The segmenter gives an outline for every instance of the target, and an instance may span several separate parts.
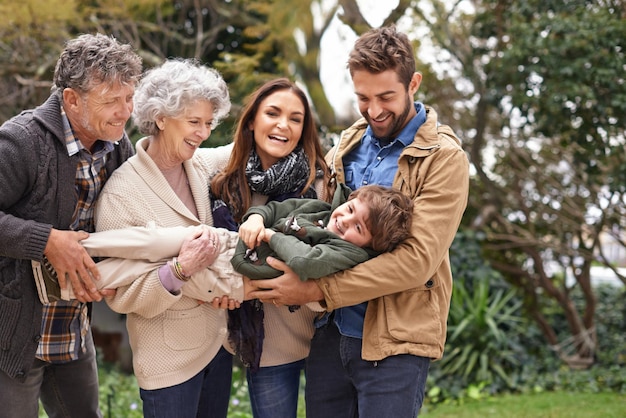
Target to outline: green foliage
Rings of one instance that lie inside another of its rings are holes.
[[[56,25],[62,25],[69,21],[77,18],[76,7],[76,0],[50,0],[43,2],[36,0],[23,0],[19,2],[14,2],[0,1],[0,12],[3,17],[0,21],[0,31],[5,31],[9,30],[13,31],[17,34],[21,31],[42,31],[54,29]]]
[[[114,417],[139,418],[143,417],[142,408],[142,402],[139,395],[139,388],[134,375],[129,375],[121,371],[115,366],[99,361],[98,371],[99,377],[99,396],[100,408],[105,418]]]
[[[536,133],[547,137],[560,138],[562,147],[575,144],[575,162],[585,168],[588,175],[606,175],[607,159],[621,156],[621,164],[609,166],[614,176],[610,184],[626,192],[626,178],[623,155],[624,142],[615,140],[626,130],[626,119],[620,116],[626,112],[626,81],[624,77],[624,63],[626,59],[626,26],[624,22],[624,6],[620,3],[600,1],[576,0],[564,2],[548,2],[536,0],[528,2],[515,2],[505,8],[498,8],[497,2],[484,2],[492,7],[482,18],[485,24],[480,26],[482,36],[497,36],[503,46],[497,58],[492,59],[485,69],[488,76],[488,88],[495,92],[491,97],[495,105],[501,105],[504,97],[510,98],[510,104],[521,111],[521,117],[533,125]]]
[[[463,280],[457,280],[452,298],[448,344],[450,349],[441,363],[442,372],[446,374],[459,374],[464,378],[473,381],[492,383],[502,379],[509,387],[515,386],[507,372],[519,366],[516,355],[520,348],[514,338],[509,338],[508,335],[519,333],[523,322],[520,310],[522,301],[516,299],[515,289],[493,289],[488,278],[476,282],[470,289]]]
[[[617,366],[626,367],[626,310],[626,287],[620,287],[604,284],[594,288],[597,301],[597,307],[595,315],[595,331],[599,343],[595,353],[597,364],[603,367]],[[553,327],[558,333],[559,339],[566,339],[567,333],[562,331],[567,328],[565,315],[552,304],[546,304],[543,311]],[[585,304],[585,299],[580,289],[576,287],[571,294],[572,303],[578,310],[582,309]]]
[[[231,390],[231,395],[229,411],[229,417],[236,418],[247,418],[251,417],[251,408],[248,394],[247,383],[244,369],[238,366],[233,368],[233,378]]]
[[[618,288],[608,285],[596,287],[596,292],[598,300],[598,305],[596,313],[596,330],[600,344],[597,351],[597,355],[599,363],[606,366],[618,365],[626,369],[626,286]]]
[[[25,109],[34,107],[44,101],[49,95],[54,67],[59,54],[68,35],[68,22],[82,20],[76,12],[74,1],[54,0],[43,2],[32,0],[10,2],[5,0],[0,2],[0,68],[0,124]]]
[[[256,89],[263,82],[281,75],[287,75],[287,63],[281,58],[280,41],[267,22],[272,10],[272,3],[262,0],[241,2],[238,7],[239,19],[233,19],[228,32],[232,33],[233,42],[230,48],[225,48],[212,61],[214,66],[222,73],[229,84],[236,87],[232,93],[233,103],[241,104],[246,96]]]
[[[598,300],[595,322],[598,341],[604,342],[597,352],[597,365],[587,370],[573,370],[563,364],[545,340],[533,322],[521,319],[520,301],[481,256],[482,235],[462,230],[458,234],[451,248],[451,261],[455,281],[449,321],[448,338],[443,359],[432,364],[427,384],[426,409],[438,404],[469,402],[507,393],[534,393],[550,391],[565,391],[591,393],[613,392],[626,393],[626,287],[601,286],[596,289]],[[563,314],[553,301],[544,307],[543,314],[553,328],[560,331],[560,337],[567,337],[566,322]],[[578,290],[571,293],[572,303],[580,308],[585,304],[584,295]]]
[[[626,30],[623,3],[588,0],[511,2],[491,1],[478,2],[467,43],[455,50],[463,57],[463,74],[472,81],[473,90],[479,96],[475,119],[468,132],[470,153],[477,175],[473,179],[468,221],[482,229],[488,237],[485,255],[506,280],[523,293],[525,308],[553,344],[588,333],[593,339],[595,301],[594,290],[590,285],[590,264],[596,259],[608,264],[602,246],[606,235],[623,236],[625,214],[624,197],[626,186],[625,121],[615,116],[624,113],[626,92],[624,72]],[[563,281],[567,271],[585,293],[584,303],[574,310],[571,298],[571,285]],[[548,305],[561,311],[567,319],[560,328],[551,327],[541,311]],[[590,362],[593,342],[576,344],[572,357]]]
[[[511,373],[520,368],[519,358],[523,355],[524,349],[517,337],[528,325],[521,315],[521,302],[514,289],[509,288],[498,273],[489,267],[482,258],[478,239],[471,231],[460,231],[451,248],[451,260],[455,279],[448,321],[448,335],[445,352],[443,359],[433,365],[435,377],[444,378],[454,376],[455,382],[451,393],[457,391],[457,397],[463,390],[468,397],[476,397],[483,387],[487,385],[494,391],[516,386]]]
[[[573,370],[563,367],[551,373],[543,373],[535,376],[534,387],[528,388],[523,392],[537,391],[563,391],[587,393],[603,393],[610,392],[626,394],[626,367],[623,365],[611,365],[609,366],[596,367],[588,370]]]
[[[609,285],[603,285],[596,288],[598,301],[595,319],[597,338],[602,344],[596,350],[596,364],[588,370],[573,370],[560,363],[551,348],[541,342],[536,330],[531,327],[524,331],[523,342],[528,360],[518,374],[518,384],[517,391],[527,393],[546,391],[572,391],[590,393],[613,392],[626,394],[626,324],[623,320],[626,316],[626,287],[617,288]],[[547,319],[556,330],[564,330],[566,321],[561,311],[548,304],[543,310]],[[572,293],[572,303],[580,308],[585,304],[584,295],[578,289]],[[563,332],[561,337],[566,336]]]

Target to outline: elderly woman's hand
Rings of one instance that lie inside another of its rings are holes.
[[[212,264],[218,258],[221,243],[218,235],[213,228],[205,227],[195,233],[184,241],[177,259],[183,270],[184,274],[190,276]]]

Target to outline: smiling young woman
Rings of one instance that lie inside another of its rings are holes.
[[[249,98],[239,118],[234,138],[231,157],[225,169],[214,178],[211,185],[214,200],[222,205],[224,216],[214,211],[215,226],[236,226],[250,207],[290,198],[306,197],[327,200],[332,196],[327,187],[329,176],[313,117],[306,95],[297,85],[284,78],[269,81],[257,89]],[[271,303],[265,303],[263,307],[265,319],[265,338],[263,342],[259,370],[254,372],[247,371],[248,385],[254,417],[296,417],[300,378],[313,334],[313,319],[316,313],[305,307],[291,313],[287,306],[275,306]],[[219,218],[230,219],[223,225],[218,225]],[[240,309],[249,309],[251,305],[245,302]]]

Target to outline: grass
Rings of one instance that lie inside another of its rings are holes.
[[[424,405],[419,418],[498,418],[502,417],[511,418],[620,418],[626,417],[626,398],[623,394],[613,393],[591,393],[546,392],[534,394],[498,396],[476,401],[469,401],[461,405],[452,405],[452,404],[432,406]]]
[[[561,391],[559,392],[545,392],[533,394],[495,396],[478,400],[468,400],[461,404],[452,404],[424,405],[419,418],[591,418],[626,418],[626,398],[625,394],[603,392],[599,393],[569,392]],[[135,377],[119,372],[116,368],[100,365],[100,404],[104,418],[142,418],[141,403]],[[229,412],[229,418],[252,418],[245,379],[240,368],[235,366]],[[304,378],[302,384],[297,418],[305,418],[303,392]],[[40,411],[39,417],[47,417],[44,412]]]

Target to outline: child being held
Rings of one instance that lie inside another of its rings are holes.
[[[252,206],[244,216],[244,221],[239,228],[239,240],[234,256],[231,261],[236,271],[252,279],[264,279],[276,277],[283,273],[268,265],[264,260],[270,255],[283,261],[303,280],[320,278],[338,271],[350,268],[383,252],[391,251],[402,241],[408,237],[412,219],[413,201],[398,190],[376,185],[368,185],[353,191],[343,185],[339,185],[331,203],[315,199],[290,199],[280,202],[270,202],[263,206]],[[263,340],[263,315],[262,304],[257,301],[247,301],[242,304],[240,309],[229,312],[229,341],[243,363],[253,371],[258,368]]]

